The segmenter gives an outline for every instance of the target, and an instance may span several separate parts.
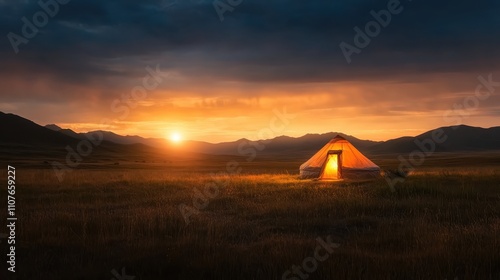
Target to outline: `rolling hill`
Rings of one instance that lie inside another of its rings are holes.
[[[244,138],[231,142],[211,143],[200,141],[186,141],[181,146],[175,148],[188,150],[193,152],[218,155],[238,155],[240,150],[244,150],[248,146],[258,147],[259,151],[264,154],[276,155],[283,154],[291,154],[295,155],[306,154],[317,150],[330,140],[337,135],[341,135],[352,143],[361,150],[366,150],[367,148],[379,143],[374,141],[366,140],[361,140],[352,136],[337,132],[332,132],[323,134],[308,134],[297,138],[286,136],[281,136],[271,139],[256,141],[252,141]],[[163,138],[145,138],[135,135],[130,135],[122,136],[109,131],[96,131],[104,134],[104,140],[120,144],[135,144],[139,143],[162,149],[167,147],[171,144]],[[97,132],[95,131],[84,133],[77,133],[69,129],[63,129],[56,125],[51,124],[44,127],[75,138],[84,139],[87,135]]]
[[[6,114],[0,111],[0,158],[7,159],[30,159],[34,158],[53,159],[64,159],[70,150],[78,150],[80,144],[85,140],[95,139],[97,138],[86,138],[92,134],[81,135],[66,129],[58,129],[55,125],[49,128],[38,125],[32,121],[13,114]],[[92,145],[91,151],[89,157],[95,159],[109,159],[109,160],[142,158],[146,156],[153,156],[161,153],[158,149],[139,143],[124,145],[105,140],[96,145]]]
[[[458,152],[500,150],[500,127],[484,128],[461,125],[438,128],[416,136],[407,136],[385,141],[376,141],[364,140],[338,132],[333,132],[321,134],[309,134],[299,137],[280,136],[272,139],[256,141],[252,141],[245,138],[230,142],[225,142],[213,144],[201,141],[185,141],[182,146],[176,148],[198,153],[221,155],[237,155],[247,147],[258,147],[260,154],[279,156],[295,156],[308,155],[315,152],[337,135],[343,136],[362,152],[371,155],[402,153],[410,153],[419,148],[416,144],[417,140],[421,142],[427,139],[432,139],[432,134],[441,129],[446,141],[436,145],[435,152]],[[103,131],[104,139],[111,142],[126,144],[140,143],[162,149],[168,146],[168,142],[160,138],[145,138],[138,136],[123,136],[107,131]],[[78,135],[84,137],[89,133],[82,133],[78,134],[68,129],[59,129],[61,133],[68,135]]]
[[[214,144],[201,141],[186,141],[180,145],[175,147],[163,139],[159,138],[145,138],[138,136],[124,136],[108,131],[97,131],[103,135],[103,141],[95,151],[108,155],[124,155],[133,154],[154,155],[165,154],[176,155],[185,154],[240,155],[250,147],[258,150],[259,154],[280,157],[292,156],[297,157],[305,157],[310,156],[334,137],[339,134],[351,142],[361,151],[370,155],[409,153],[419,148],[415,141],[424,141],[432,138],[433,133],[439,130],[445,135],[446,141],[435,145],[435,152],[500,151],[500,127],[483,128],[461,125],[440,128],[415,136],[409,136],[383,141],[362,140],[355,137],[341,133],[333,132],[322,134],[309,134],[299,137],[280,136],[272,139],[256,141],[245,139]],[[29,120],[13,114],[7,114],[0,112],[0,146],[6,151],[11,151],[28,156],[31,152],[45,148],[48,155],[52,151],[64,152],[64,148],[68,145],[74,145],[96,133],[97,132],[77,133],[69,129],[65,129],[53,124],[43,127]]]
[[[0,111],[0,144],[41,146],[52,146],[56,145],[58,146],[72,144],[78,141],[77,139],[45,128],[29,120],[13,114],[6,114]]]
[[[474,127],[463,125],[454,126],[438,128],[413,137],[403,137],[382,142],[369,147],[368,151],[373,154],[405,153],[409,153],[420,148],[416,145],[416,141],[422,142],[426,140],[429,141],[434,133],[439,130],[443,133],[443,136],[446,140],[442,143],[435,143],[435,152],[460,152],[483,151],[489,151],[500,150],[500,127],[484,128]]]

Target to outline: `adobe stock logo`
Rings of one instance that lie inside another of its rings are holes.
[[[391,22],[393,14],[394,15],[400,14],[404,9],[399,0],[389,0],[387,4],[387,9],[383,9],[377,12],[373,10],[370,13],[374,20],[367,22],[363,30],[357,26],[354,27],[355,34],[353,38],[353,45],[342,41],[339,46],[348,64],[352,62],[351,56],[354,54],[360,54],[362,49],[366,48],[370,44],[372,39],[376,37],[381,33],[382,29],[387,27]]]
[[[327,260],[334,251],[334,249],[339,248],[341,244],[332,242],[331,236],[327,236],[326,242],[323,238],[319,237],[317,239],[318,246],[315,248],[313,256],[307,257],[302,261],[301,265],[293,265],[291,269],[284,272],[281,279],[284,280],[295,280],[308,279],[310,275],[314,273],[318,269],[318,265],[323,262]]]
[[[213,2],[213,6],[218,15],[221,22],[224,21],[224,13],[229,12],[233,12],[237,6],[238,6],[244,1],[242,0],[227,0],[227,3],[221,0],[214,0]]]
[[[56,16],[60,10],[60,5],[65,5],[71,0],[49,0],[45,2],[41,0],[37,2],[41,9],[33,14],[31,22],[27,17],[22,17],[21,20],[23,22],[23,26],[21,28],[21,36],[13,32],[9,32],[7,36],[11,45],[16,55],[19,51],[19,46],[22,44],[27,44],[29,40],[35,37],[38,33],[40,28],[42,28],[47,25],[49,21],[49,17],[52,18]]]

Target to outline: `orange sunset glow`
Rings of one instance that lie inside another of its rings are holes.
[[[129,77],[129,88],[119,84],[110,92],[102,92],[97,85],[88,84],[84,89],[65,84],[58,85],[60,92],[72,92],[69,96],[61,95],[64,105],[33,101],[49,93],[58,81],[54,76],[41,83],[23,84],[10,79],[4,81],[13,91],[23,93],[34,92],[34,99],[25,99],[22,94],[12,98],[21,100],[0,103],[3,108],[22,113],[27,117],[43,124],[52,123],[80,132],[105,129],[119,134],[163,138],[166,131],[171,131],[181,126],[183,130],[183,139],[204,140],[211,142],[231,141],[241,138],[258,139],[258,130],[269,126],[274,110],[285,110],[294,117],[283,131],[279,131],[279,135],[299,136],[309,133],[323,133],[335,130],[374,140],[385,140],[403,135],[415,135],[439,126],[453,125],[459,120],[466,124],[487,127],[495,125],[496,117],[488,112],[496,111],[499,97],[495,96],[471,110],[462,119],[460,109],[455,109],[468,96],[473,96],[477,83],[476,77],[464,74],[455,74],[442,77],[428,77],[429,81],[403,81],[337,82],[320,83],[314,82],[286,84],[281,83],[263,84],[243,82],[224,83],[207,81],[173,75],[167,76],[158,88],[149,92],[145,98],[140,100],[122,100],[122,95],[130,94],[134,82],[141,83],[139,78]],[[45,114],[49,110],[54,110],[58,114]],[[103,127],[103,119],[108,120]]]
[[[420,4],[415,5],[399,29],[389,27],[379,31],[383,35],[369,38],[367,47],[354,46],[361,35],[352,29],[363,26],[362,14],[370,15],[369,11],[346,17],[352,11],[340,3],[338,8],[310,6],[312,17],[298,13],[302,19],[291,29],[280,23],[299,10],[279,10],[267,26],[230,16],[227,22],[201,3],[198,8],[183,10],[198,11],[198,15],[176,20],[181,6],[173,2],[158,10],[146,5],[137,9],[153,21],[132,29],[125,29],[127,16],[89,23],[70,18],[58,19],[43,28],[41,33],[28,42],[20,40],[18,21],[5,19],[12,30],[3,47],[0,85],[4,90],[0,95],[0,111],[21,115],[42,125],[53,124],[79,132],[106,130],[122,135],[138,135],[143,137],[164,138],[166,131],[182,130],[183,140],[201,140],[214,143],[245,138],[253,140],[259,139],[258,130],[268,127],[275,110],[285,110],[295,117],[274,135],[302,136],[306,134],[339,131],[365,139],[384,140],[402,136],[414,136],[437,127],[464,124],[487,128],[497,124],[500,97],[495,90],[500,80],[498,49],[495,44],[475,44],[490,39],[494,25],[477,28],[470,34],[450,31],[450,37],[442,36],[441,18],[433,17],[424,22],[412,19],[428,10]],[[76,2],[63,6],[75,13],[87,9]],[[489,97],[474,100],[479,86],[479,92],[490,92]],[[460,19],[480,26],[471,14]],[[400,30],[417,30],[411,37]],[[266,22],[259,13],[254,20]],[[461,15],[461,7],[453,7]],[[343,18],[342,24],[337,21],[337,16]]]
[[[47,280],[88,279],[134,280],[176,279],[197,280],[303,280],[500,279],[500,13],[500,1],[486,0],[275,0],[0,0],[0,187],[0,218],[4,223],[0,232],[0,280],[35,279]]]

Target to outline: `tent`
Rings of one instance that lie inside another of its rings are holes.
[[[304,179],[309,178],[314,178],[331,180],[350,179],[362,179],[379,176],[380,174],[380,168],[370,160],[367,158],[348,141],[339,135],[336,136],[307,161],[300,166],[300,178]]]

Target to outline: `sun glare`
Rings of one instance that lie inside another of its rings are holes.
[[[182,141],[182,137],[180,133],[176,132],[173,132],[170,136],[170,140],[175,143],[178,143]]]

